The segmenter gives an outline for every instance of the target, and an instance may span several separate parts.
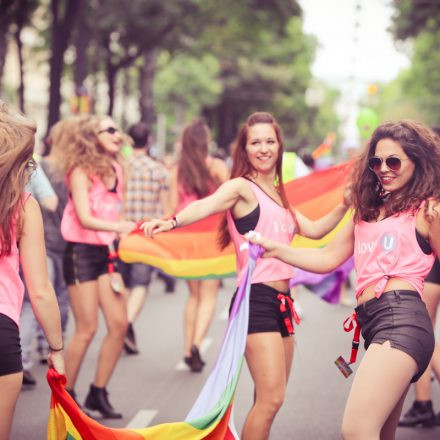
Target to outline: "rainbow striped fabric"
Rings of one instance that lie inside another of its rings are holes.
[[[116,429],[103,426],[83,413],[64,388],[66,381],[65,377],[60,375],[53,368],[48,371],[47,378],[52,391],[50,413],[48,425],[48,440],[110,440],[114,439],[125,440],[196,440],[200,439],[223,440],[239,440],[234,424],[232,409],[235,392],[243,363],[247,332],[249,311],[250,280],[257,259],[263,252],[259,245],[249,244],[249,264],[245,275],[238,291],[232,307],[226,332],[220,351],[212,371],[209,376],[196,401],[183,422],[167,423],[140,429]]]
[[[122,239],[119,246],[119,254],[121,259],[127,262],[142,262],[161,269],[168,274],[175,277],[188,279],[193,278],[201,279],[226,277],[234,275],[236,270],[235,255],[232,244],[220,252],[217,246],[217,231],[222,215],[218,214],[207,218],[188,226],[181,227],[170,232],[159,234],[153,239],[147,238],[140,230]],[[289,182],[285,186],[289,202],[297,209],[312,220],[317,219],[329,212],[342,200],[344,187],[351,168],[351,163],[344,163]],[[302,247],[321,247],[328,243],[335,234],[351,218],[348,213],[337,227],[329,234],[320,240],[313,240],[296,236],[293,242],[293,246]]]

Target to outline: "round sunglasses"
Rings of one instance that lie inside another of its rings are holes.
[[[110,127],[105,128],[107,129],[103,129],[99,131],[98,130],[98,134],[100,134],[106,132],[110,134],[114,134],[118,132],[119,130],[115,127],[110,126]]]
[[[401,169],[402,161],[409,160],[407,159],[402,159],[398,157],[394,156],[390,156],[384,159],[377,156],[371,156],[368,161],[368,168],[374,172],[380,171],[383,161],[385,161],[386,166],[392,171],[397,171]]]

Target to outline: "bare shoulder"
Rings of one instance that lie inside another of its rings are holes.
[[[436,222],[440,222],[440,201],[436,199],[432,198],[431,198],[426,201],[426,206],[424,211],[424,215],[425,219],[429,222],[436,221]]]
[[[24,234],[29,233],[29,231],[34,229],[34,227],[40,224],[42,220],[42,216],[40,206],[36,200],[33,196],[29,196],[23,205],[23,209],[21,217],[21,232],[20,237]]]

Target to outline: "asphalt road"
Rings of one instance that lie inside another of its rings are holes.
[[[179,280],[175,294],[165,294],[163,284],[158,280],[153,281],[147,301],[135,327],[141,354],[134,356],[122,355],[108,388],[113,406],[124,415],[123,419],[115,421],[101,420],[107,426],[140,428],[148,425],[183,420],[192,405],[209,373],[223,336],[227,322],[226,313],[233,288],[233,280],[227,279],[220,291],[215,319],[202,348],[202,354],[208,365],[202,373],[190,373],[182,363],[182,310],[187,294],[185,282]],[[285,402],[274,423],[271,434],[272,440],[291,440],[340,439],[340,427],[344,405],[352,379],[345,379],[334,365],[334,360],[340,355],[348,357],[351,345],[350,335],[343,332],[342,323],[352,310],[348,307],[327,305],[303,289],[299,298],[304,310],[304,318],[296,333],[296,343],[294,364]],[[50,396],[49,388],[45,380],[46,367],[38,364],[37,357],[32,371],[38,380],[36,387],[23,388],[16,409],[12,435],[13,440],[34,440],[45,439]],[[239,432],[252,401],[253,389],[248,370],[245,366],[240,379],[235,405],[236,426]],[[83,402],[94,373],[97,355],[97,341],[102,338],[103,322],[87,355],[80,374],[77,392],[79,400]],[[399,429],[396,438],[400,440],[429,440],[440,439],[440,427],[432,429]],[[434,406],[440,412],[440,387],[436,382],[433,387]],[[412,395],[408,395],[404,410],[411,404]]]

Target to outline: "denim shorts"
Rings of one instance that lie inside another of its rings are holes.
[[[64,255],[63,262],[63,268],[65,280],[67,285],[72,285],[78,282],[83,283],[83,282],[97,280],[99,276],[108,273],[109,269],[109,250],[107,246],[68,242]],[[114,267],[114,271],[119,272],[116,260],[113,260]]]
[[[249,310],[249,317],[248,334],[268,332],[280,332],[282,337],[287,337],[293,334],[292,311],[288,304],[289,301],[293,301],[289,293],[281,293],[275,289],[267,285],[261,283],[251,284]],[[237,291],[233,295],[230,306],[229,313],[231,312],[233,304]]]
[[[124,283],[126,287],[131,289],[138,286],[143,286],[147,287],[150,283],[154,269],[153,267],[142,263],[126,263],[118,259],[118,264],[119,270],[123,278]]]
[[[3,314],[0,314],[0,376],[16,373],[23,370],[21,352],[19,330],[17,324],[9,317]]]
[[[416,382],[425,371],[431,359],[434,349],[434,335],[432,323],[425,305],[418,292],[409,290],[394,290],[383,293],[378,299],[374,298],[355,308],[357,319],[360,326],[362,335],[365,341],[365,350],[372,343],[382,344],[386,341],[390,341],[391,346],[406,353],[414,359],[418,366],[418,373],[412,378],[411,382]]]

